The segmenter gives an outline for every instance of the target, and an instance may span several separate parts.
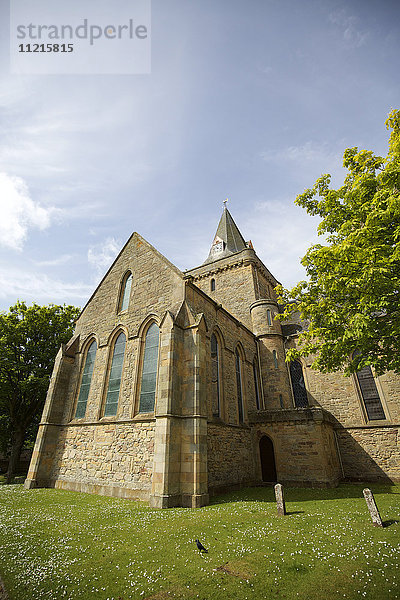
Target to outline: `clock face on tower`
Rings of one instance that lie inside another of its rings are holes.
[[[223,243],[222,241],[218,241],[214,243],[213,248],[213,253],[217,253],[222,252],[223,248]]]

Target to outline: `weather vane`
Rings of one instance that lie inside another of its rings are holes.
[[[226,205],[228,201],[228,198],[226,198],[223,202],[224,208],[226,208]]]

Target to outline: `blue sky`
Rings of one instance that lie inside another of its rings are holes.
[[[205,261],[222,211],[222,200],[229,198],[228,207],[246,240],[251,239],[260,258],[281,282],[289,286],[305,276],[299,260],[316,237],[316,220],[294,205],[295,196],[312,185],[322,173],[331,173],[336,186],[343,180],[342,157],[345,148],[355,146],[386,155],[388,134],[383,123],[391,108],[399,108],[400,3],[394,1],[266,0],[152,0],[152,69],[149,75],[75,75],[19,76],[9,74],[7,1],[1,3],[0,66],[0,309],[6,309],[18,299],[42,303],[70,303],[83,306],[112,260],[133,231],[137,231],[182,270],[194,267]],[[82,13],[92,4],[82,0]]]

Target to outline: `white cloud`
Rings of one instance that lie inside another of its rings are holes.
[[[53,209],[41,206],[30,197],[28,188],[25,182],[22,178],[11,176],[6,173],[0,173],[0,244],[6,247],[21,251],[22,249],[30,228],[37,228],[42,230],[49,227],[51,214]]]
[[[276,150],[270,150],[261,152],[259,156],[263,161],[274,164],[280,165],[284,165],[288,175],[291,175],[294,179],[300,185],[312,186],[315,180],[323,174],[329,173],[332,177],[332,184],[335,185],[343,181],[346,171],[342,165],[343,148],[345,147],[344,141],[337,141],[334,146],[324,142],[322,143],[310,140],[299,146],[290,146]]]
[[[93,290],[93,284],[89,285],[81,282],[71,283],[51,278],[45,274],[37,273],[3,265],[0,268],[0,298],[11,298],[13,303],[18,299],[26,301],[49,302],[63,303],[74,302],[84,303],[90,296]]]
[[[123,245],[121,241],[112,237],[108,237],[104,242],[91,246],[88,251],[88,262],[95,267],[98,275],[103,275],[110,266],[121,249]]]
[[[49,260],[39,261],[35,261],[35,265],[41,267],[50,267],[63,265],[69,262],[73,257],[73,255],[67,254]]]
[[[349,46],[358,47],[362,46],[366,41],[369,35],[369,31],[362,31],[357,25],[359,20],[355,15],[350,15],[346,9],[343,8],[335,12],[332,12],[329,16],[329,21],[342,29],[343,34],[343,38]]]
[[[332,149],[330,149],[327,143],[320,143],[312,141],[308,141],[300,146],[290,146],[286,148],[275,151],[265,151],[261,153],[261,158],[267,162],[287,160],[294,162],[299,162],[304,163],[304,161],[311,162],[326,163],[338,161],[338,153]]]
[[[306,277],[305,270],[299,262],[313,243],[323,243],[323,237],[317,235],[317,227],[320,221],[318,217],[311,217],[302,209],[287,200],[274,199],[266,202],[259,202],[256,206],[254,212],[243,223],[241,229],[245,234],[247,239],[251,239],[256,253],[275,277],[284,285],[290,287]]]

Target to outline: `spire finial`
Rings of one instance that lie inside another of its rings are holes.
[[[225,210],[228,200],[228,198],[227,198],[223,201],[224,208]]]

